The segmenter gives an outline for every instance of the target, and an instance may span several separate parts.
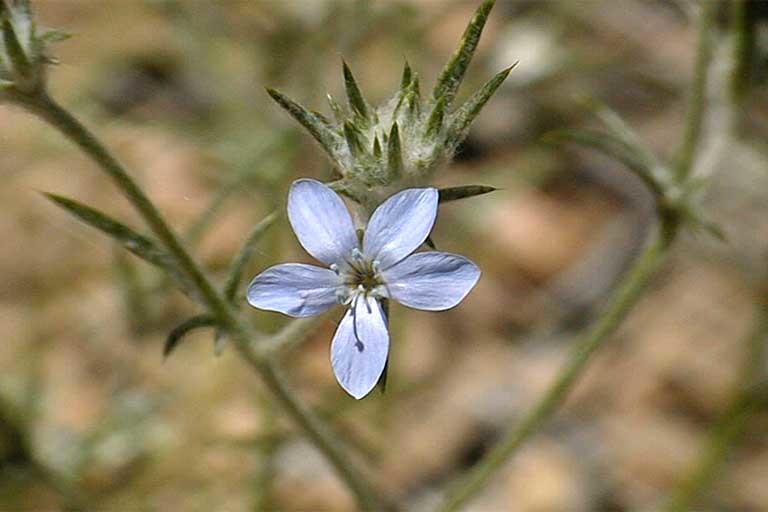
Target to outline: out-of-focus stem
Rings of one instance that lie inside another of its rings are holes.
[[[692,170],[697,149],[701,136],[706,105],[706,94],[709,70],[713,53],[712,28],[715,10],[719,2],[709,1],[702,1],[700,5],[698,39],[698,46],[694,68],[694,74],[688,100],[688,108],[684,136],[676,164],[676,177],[680,183],[688,177]]]
[[[730,102],[736,106],[740,105],[748,88],[750,73],[750,66],[754,47],[755,31],[754,24],[748,19],[747,0],[732,0],[730,14],[730,29],[733,40],[733,65],[729,84]]]
[[[611,299],[607,308],[592,327],[575,345],[571,356],[545,394],[528,414],[512,428],[479,464],[448,490],[446,500],[439,510],[446,512],[459,510],[482,490],[505,464],[530,437],[535,434],[563,403],[574,384],[585,368],[593,353],[608,342],[614,332],[640,297],[663,260],[668,248],[676,236],[678,223],[673,217],[663,219],[661,225],[625,277]]]
[[[218,324],[229,333],[239,354],[262,378],[265,384],[279,404],[303,431],[307,437],[327,458],[355,496],[361,508],[365,510],[381,510],[384,506],[374,488],[347,455],[346,451],[335,434],[293,394],[285,380],[272,361],[256,348],[256,337],[252,328],[238,317],[231,306],[209,280],[155,207],[125,169],[97,138],[74,117],[46,94],[41,93],[23,99],[23,106],[56,128],[89,156],[116,184],[120,190],[135,208],[181,269],[188,277],[202,301],[217,320]]]
[[[708,440],[686,476],[675,491],[663,511],[668,512],[685,512],[689,510],[698,496],[709,487],[725,463],[730,450],[737,442],[744,431],[749,418],[758,407],[761,401],[765,399],[763,390],[757,386],[768,349],[768,303],[759,305],[755,326],[746,341],[747,349],[739,380],[730,403],[725,412],[711,429]]]

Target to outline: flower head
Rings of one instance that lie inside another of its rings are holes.
[[[273,266],[254,278],[247,290],[248,303],[257,308],[280,312],[293,317],[303,317],[317,315],[340,303],[348,307],[333,338],[331,349],[331,363],[338,382],[353,397],[360,399],[373,389],[381,376],[387,361],[389,345],[388,320],[382,306],[382,299],[391,299],[414,309],[437,311],[453,308],[468,294],[480,277],[480,270],[473,262],[459,255],[433,251],[412,254],[426,240],[436,219],[439,194],[435,188],[409,189],[399,192],[382,203],[373,213],[361,241],[358,236],[352,218],[340,197],[328,187],[316,180],[302,179],[294,182],[289,193],[288,206],[289,221],[301,244],[307,252],[328,267],[290,263]]]

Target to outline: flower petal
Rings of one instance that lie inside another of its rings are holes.
[[[348,258],[353,248],[358,247],[358,239],[351,216],[340,197],[327,186],[315,180],[301,178],[293,183],[289,193],[287,210],[290,223],[301,244],[310,255],[326,264],[340,263]]]
[[[304,317],[316,315],[325,311],[337,303],[336,290],[339,284],[339,277],[330,270],[311,265],[290,263],[277,265],[269,268],[254,278],[249,285],[247,292],[247,300],[253,306],[260,309],[280,312],[293,317]]]
[[[416,249],[425,241],[435,222],[438,205],[438,191],[432,187],[423,189],[409,189],[399,192],[388,199],[375,210],[371,218],[365,233],[363,245],[366,256],[379,261],[381,268],[385,269],[401,260]]]
[[[383,272],[383,276],[390,297],[404,305],[416,309],[438,311],[451,308],[460,303],[476,284],[481,274],[480,270],[473,262],[462,256],[440,252],[423,252],[414,254]]]
[[[386,319],[378,301],[371,297],[364,298],[360,296],[344,316],[333,338],[331,349],[331,361],[334,373],[340,385],[357,400],[367,395],[376,385],[385,367],[388,355],[389,337]]]

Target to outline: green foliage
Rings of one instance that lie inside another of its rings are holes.
[[[348,111],[328,95],[333,121],[326,119],[273,90],[268,90],[272,98],[303,126],[321,145],[342,177],[334,187],[370,209],[394,191],[410,186],[428,183],[433,173],[450,161],[457,147],[466,137],[472,122],[508,76],[513,66],[502,71],[471,96],[467,102],[457,109],[452,109],[455,97],[466,74],[493,5],[494,0],[486,0],[480,5],[465,31],[459,46],[442,71],[430,96],[424,99],[421,94],[419,78],[406,61],[403,69],[399,89],[391,99],[376,107],[371,106],[366,100],[349,66],[342,60],[342,69],[348,104]]]
[[[483,195],[498,190],[497,188],[491,186],[479,185],[470,185],[466,186],[462,186],[439,189],[439,202],[442,203]]]
[[[183,291],[189,293],[190,287],[187,279],[178,269],[175,263],[168,253],[162,249],[152,240],[136,232],[132,229],[97,210],[71,199],[51,193],[44,193],[45,196],[55,204],[90,226],[104,233],[130,252],[147,262],[163,270],[176,281]]]
[[[454,98],[461,84],[478,45],[482,32],[491,10],[495,4],[495,0],[485,0],[482,5],[478,8],[463,34],[460,45],[454,53],[442,71],[431,96],[435,102],[442,100],[448,105],[452,104]]]
[[[695,232],[703,232],[723,241],[726,236],[720,227],[705,218],[700,207],[701,190],[708,184],[689,176],[676,173],[671,165],[664,163],[645,146],[627,123],[614,111],[600,102],[592,101],[591,106],[596,116],[603,124],[608,133],[579,129],[559,130],[548,134],[545,140],[554,143],[569,142],[593,149],[623,164],[644,183],[654,196],[661,215],[673,215],[680,221],[686,224]]]
[[[45,67],[55,61],[47,55],[47,49],[50,44],[60,41],[66,37],[64,33],[56,31],[37,32],[30,4],[27,0],[14,0],[10,3],[0,0],[0,79],[0,100],[15,100],[17,96],[31,94],[42,89],[45,77]]]

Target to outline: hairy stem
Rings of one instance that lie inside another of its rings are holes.
[[[577,379],[582,373],[594,352],[605,344],[637,301],[661,263],[677,231],[677,222],[671,218],[662,222],[660,227],[627,274],[611,299],[607,308],[593,326],[575,345],[571,356],[559,373],[555,381],[535,406],[517,425],[513,427],[479,464],[447,491],[447,497],[440,510],[446,512],[459,510],[485,487],[493,477],[529,438],[537,432],[565,400]]]
[[[691,173],[698,144],[701,138],[706,104],[706,92],[708,80],[708,75],[713,53],[712,28],[714,17],[714,12],[718,5],[717,2],[703,1],[700,5],[698,41],[698,46],[694,68],[694,74],[688,100],[688,109],[684,136],[676,164],[676,176],[679,182],[683,182]]]
[[[675,491],[663,510],[667,512],[685,512],[691,509],[694,502],[711,484],[726,461],[730,450],[744,432],[749,418],[764,398],[756,383],[759,378],[768,348],[768,304],[759,305],[755,326],[746,341],[747,347],[739,381],[735,389],[730,403],[725,412],[711,429],[708,440],[686,476]]]
[[[84,151],[117,185],[120,190],[131,203],[190,280],[200,298],[220,325],[229,333],[239,354],[262,378],[265,384],[279,404],[303,431],[307,437],[327,458],[355,496],[361,508],[367,510],[380,510],[382,506],[380,499],[372,486],[348,457],[344,448],[331,429],[298,400],[272,361],[261,353],[252,342],[256,339],[253,329],[246,323],[240,320],[232,308],[209,280],[155,207],[125,169],[97,138],[74,117],[46,94],[25,98],[24,106],[30,111],[49,123]]]

